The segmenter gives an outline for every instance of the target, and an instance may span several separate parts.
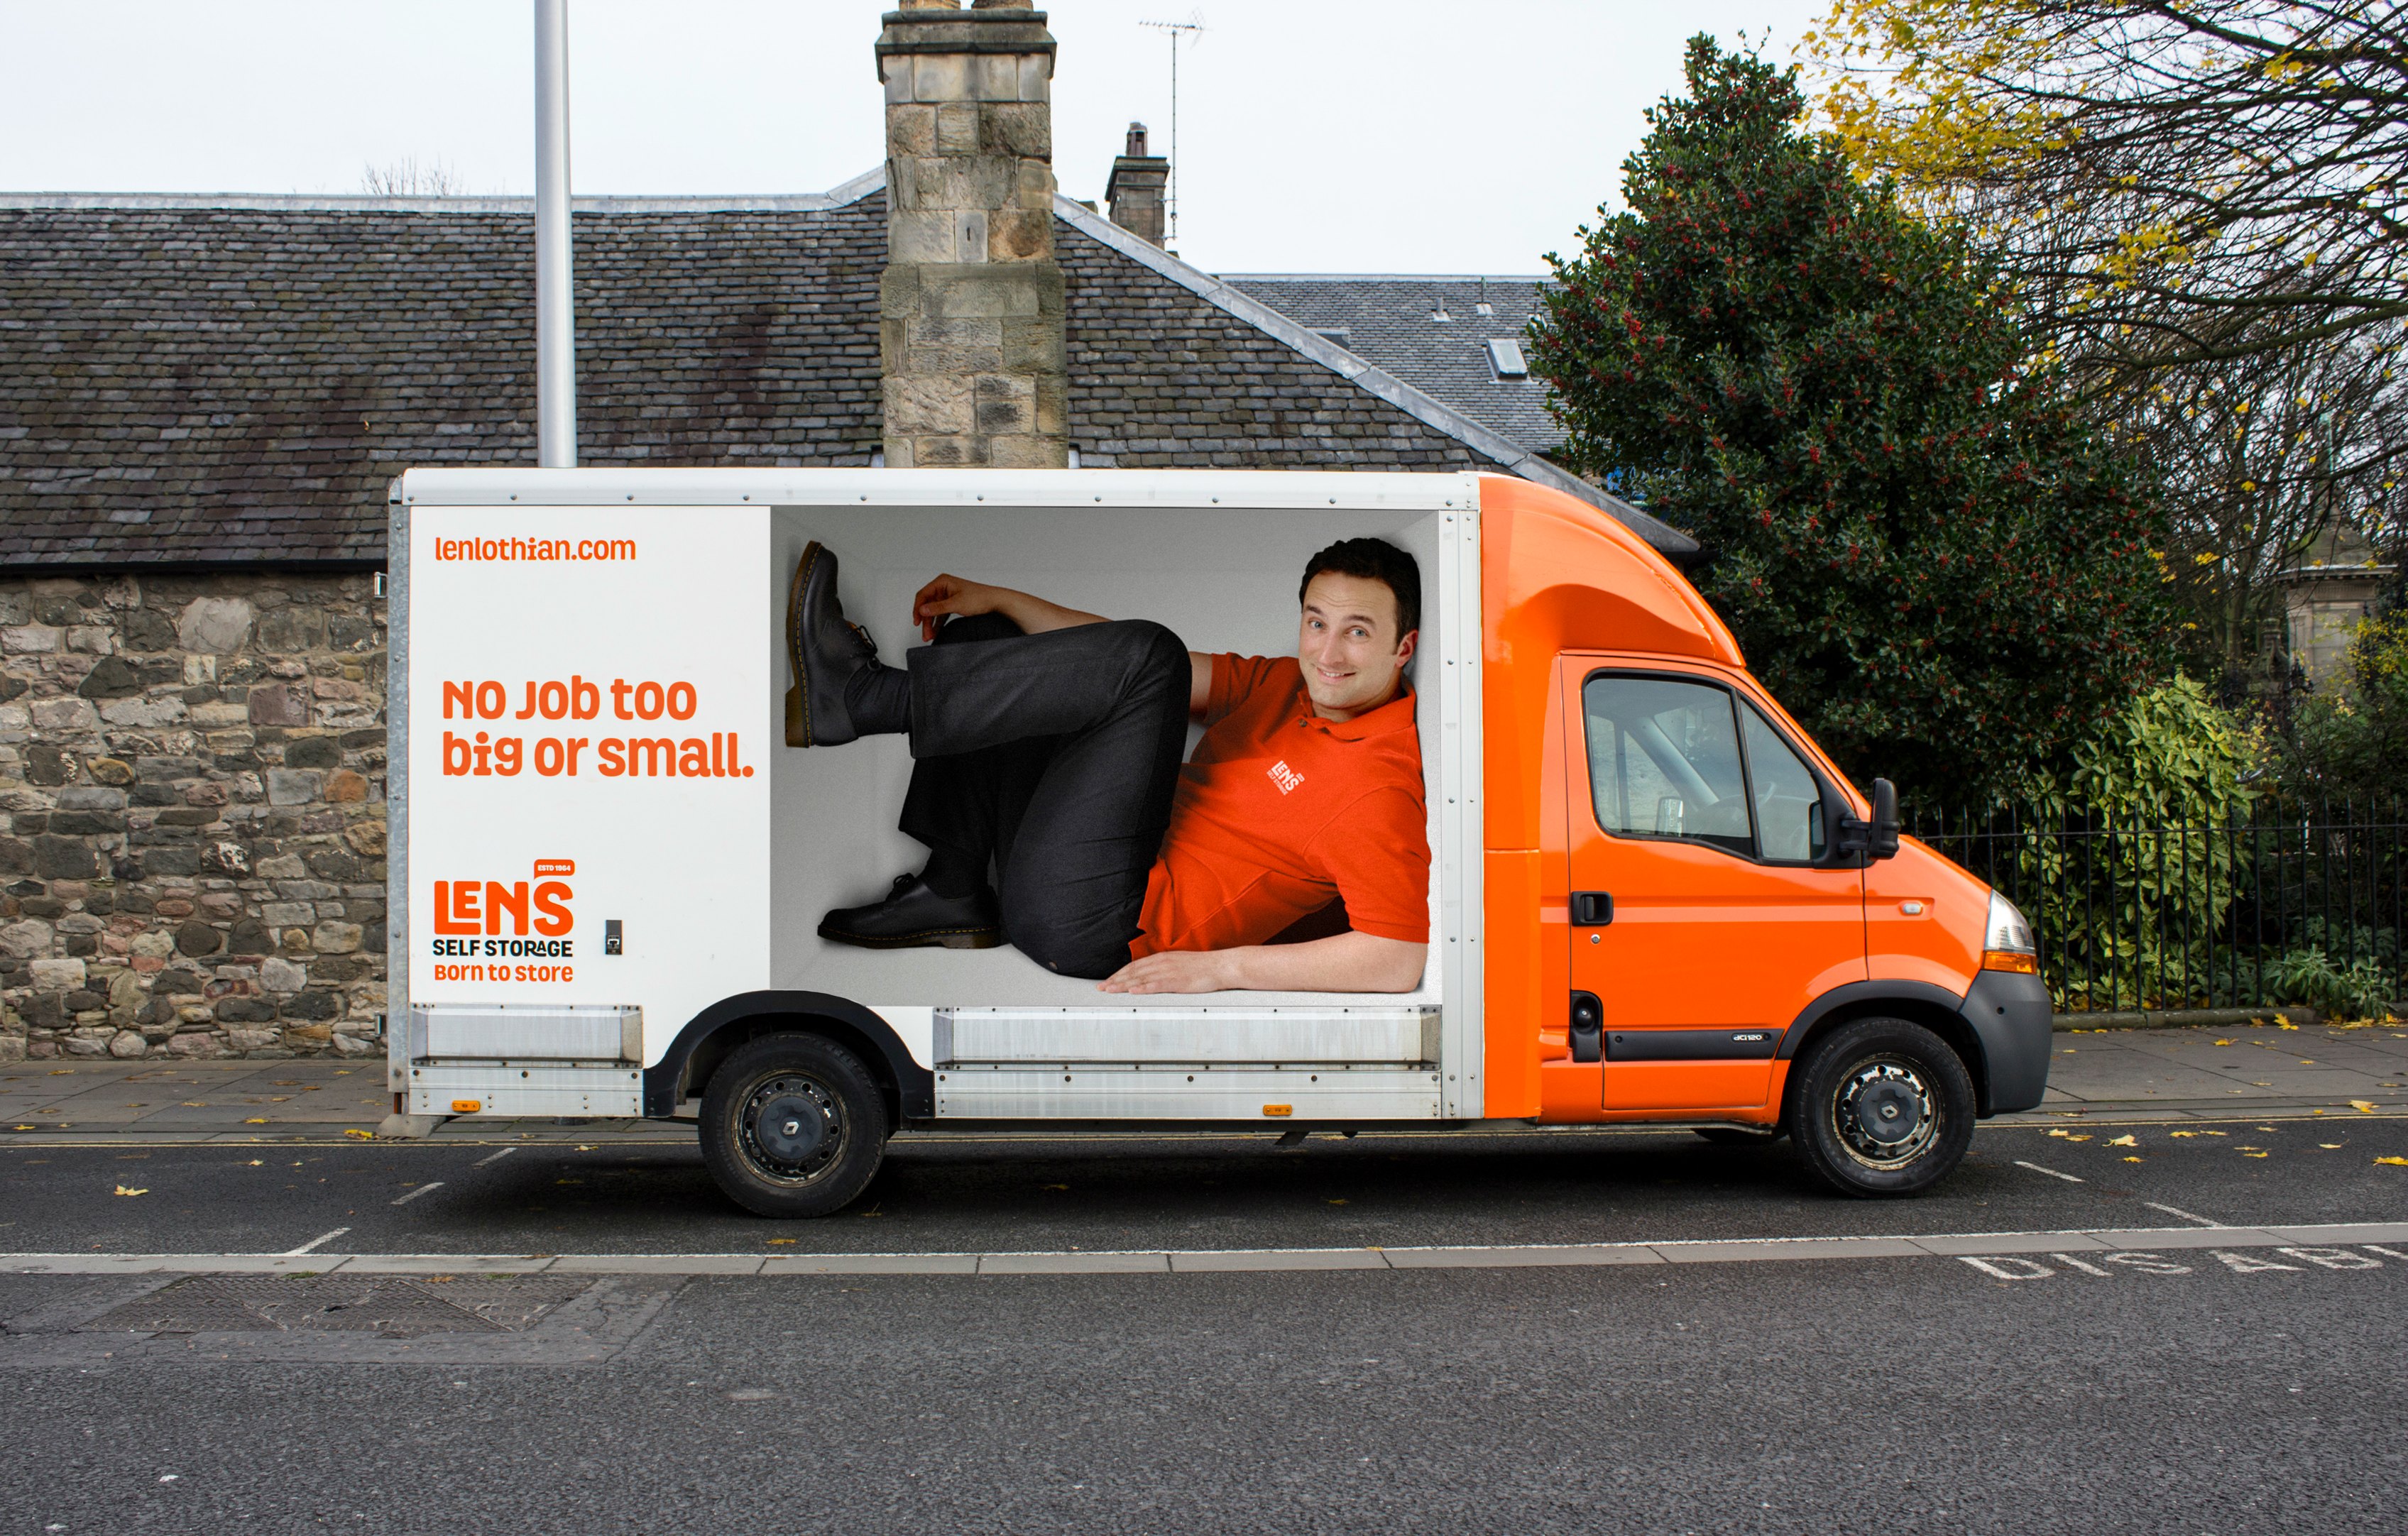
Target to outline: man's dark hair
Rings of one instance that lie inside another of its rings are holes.
[[[1387,586],[1396,599],[1399,624],[1398,639],[1419,629],[1421,615],[1421,588],[1417,564],[1412,555],[1383,539],[1365,537],[1340,540],[1323,549],[1309,560],[1299,585],[1299,604],[1314,576],[1329,573],[1379,581]]]

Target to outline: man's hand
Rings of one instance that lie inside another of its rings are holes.
[[[1187,993],[1226,990],[1305,991],[1399,993],[1413,990],[1420,983],[1428,946],[1350,931],[1320,940],[1292,944],[1241,947],[1211,952],[1165,951],[1134,960],[1098,984],[1100,991],[1117,993]]]
[[[924,585],[914,596],[913,620],[920,627],[924,641],[933,640],[940,621],[947,616],[974,616],[998,610],[1003,589],[942,573]]]
[[[1193,993],[1228,990],[1240,984],[1228,972],[1226,955],[1232,952],[1165,951],[1134,960],[1097,985],[1102,992],[1132,994]]]
[[[913,621],[919,625],[923,639],[932,641],[942,620],[950,616],[973,616],[997,611],[1012,621],[1024,633],[1033,634],[1107,622],[1101,615],[1070,610],[1020,591],[969,581],[942,573],[921,587],[914,599]]]

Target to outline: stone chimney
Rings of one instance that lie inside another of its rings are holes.
[[[1166,213],[1165,194],[1169,169],[1168,159],[1148,154],[1146,126],[1140,122],[1130,123],[1124,153],[1114,161],[1105,194],[1111,222],[1156,245],[1164,245]]]
[[[881,286],[884,462],[892,467],[1063,467],[1068,463],[1064,282],[1054,247],[1050,83],[1055,48],[1043,11],[979,0],[966,12],[953,0],[906,0],[886,15],[875,55],[885,90],[889,215],[887,261]]]

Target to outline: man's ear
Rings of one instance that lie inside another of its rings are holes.
[[[1399,643],[1397,655],[1400,669],[1410,663],[1417,648],[1418,637],[1418,630],[1404,634]]]

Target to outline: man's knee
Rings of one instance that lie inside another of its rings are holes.
[[[1075,926],[1042,921],[1014,921],[1008,903],[1003,924],[1007,940],[1031,960],[1055,973],[1088,980],[1101,980],[1113,974],[1128,962],[1128,940],[1092,929],[1081,931]]]
[[[939,628],[934,642],[939,645],[993,640],[1017,637],[1025,632],[1011,620],[998,611],[984,614],[953,616]]]
[[[1183,690],[1189,666],[1187,646],[1177,635],[1163,624],[1148,620],[1114,621],[1104,626],[1116,652],[1126,657],[1132,677],[1148,679],[1168,677],[1179,682]]]

